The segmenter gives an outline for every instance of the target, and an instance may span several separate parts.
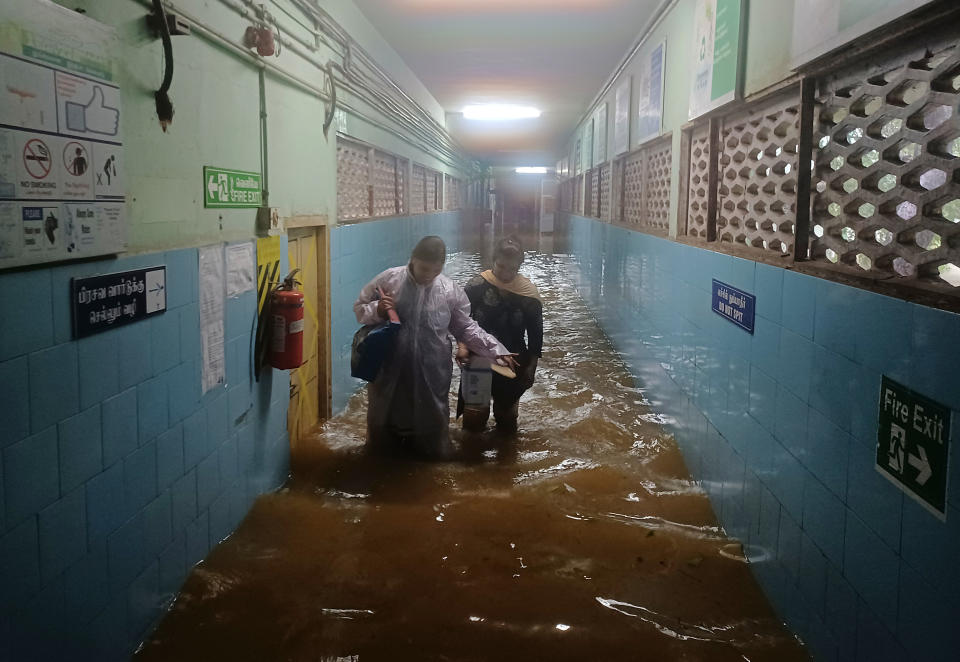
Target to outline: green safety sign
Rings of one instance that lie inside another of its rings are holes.
[[[878,441],[876,456],[876,468],[883,475],[919,501],[940,518],[945,520],[951,412],[949,408],[907,388],[883,375],[880,391]]]
[[[259,173],[204,166],[203,170],[204,190],[204,206],[208,208],[257,207],[262,206],[262,179]]]

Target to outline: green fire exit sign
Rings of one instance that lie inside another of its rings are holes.
[[[883,376],[880,393],[878,441],[875,466],[880,473],[920,502],[941,519],[946,519],[946,501],[951,413],[950,409]]]
[[[204,206],[208,208],[247,208],[258,207],[262,206],[262,179],[259,173],[204,166],[203,170],[204,188]]]

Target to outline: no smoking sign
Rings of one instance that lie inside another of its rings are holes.
[[[50,151],[46,144],[41,140],[36,137],[27,141],[24,146],[23,153],[23,160],[26,172],[32,177],[39,180],[44,179],[50,174],[52,164]]]

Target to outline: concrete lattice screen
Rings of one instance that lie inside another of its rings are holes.
[[[720,131],[721,142],[717,220],[717,236],[721,242],[729,242],[783,254],[793,253],[795,241],[798,152],[800,136],[800,94],[793,93],[726,118]]]
[[[614,161],[601,164],[587,173],[584,196],[589,205],[583,211],[584,215],[630,226],[657,234],[666,234],[669,226],[669,197],[671,180],[672,143],[669,135],[649,143]],[[573,209],[578,211],[579,182],[579,178],[562,182],[561,210],[571,210],[570,203],[574,204]]]
[[[404,195],[402,174],[407,162],[375,149],[374,154],[372,175],[373,187],[373,205],[372,216],[377,217],[393,216],[403,213],[403,203]]]
[[[600,198],[599,205],[599,218],[606,220],[610,220],[611,201],[611,167],[609,163],[599,167],[599,194]]]
[[[412,170],[411,199],[410,207],[413,214],[423,213],[425,211],[426,169],[422,166],[414,165]]]
[[[406,202],[407,192],[406,188],[408,185],[407,175],[409,164],[409,160],[397,158],[396,161],[395,179],[396,185],[396,213],[401,215],[409,213]]]
[[[337,183],[338,221],[352,221],[370,218],[382,218],[401,215],[426,213],[446,209],[460,209],[462,197],[462,181],[415,163],[411,170],[409,211],[406,203],[409,161],[388,152],[338,135],[337,144]]]
[[[708,234],[708,203],[710,144],[709,128],[707,124],[701,124],[692,131],[690,146],[690,154],[688,163],[689,171],[689,189],[688,193],[689,203],[687,214],[687,234],[693,237],[706,239]]]
[[[598,167],[589,172],[588,194],[586,198],[589,202],[589,209],[585,211],[585,215],[599,218],[600,198],[600,168]]]
[[[716,239],[721,250],[727,245],[760,253],[788,255],[812,265],[936,291],[955,293],[960,284],[960,81],[960,50],[954,33],[920,45],[889,50],[817,78],[809,101],[802,101],[799,84],[713,120],[716,133],[716,181],[711,181],[711,122],[703,120],[689,130],[689,151],[684,169],[688,182],[685,233],[700,240]],[[800,190],[801,146],[804,131],[810,136],[811,179],[808,191]],[[801,221],[798,212],[809,199],[810,219]],[[716,210],[711,218],[710,193],[716,193]],[[802,126],[804,103],[808,103],[808,126]]]
[[[622,219],[625,223],[633,225],[643,225],[644,217],[642,205],[642,186],[644,161],[642,150],[629,156],[621,161],[623,165],[623,212]]]
[[[866,271],[881,271],[905,280],[945,281],[951,286],[960,286],[960,105],[960,48],[954,44],[936,49],[928,46],[885,59],[870,66],[849,68],[823,82],[818,97],[819,123],[817,127],[816,187],[812,226],[812,258]]]
[[[608,219],[612,222],[619,224],[623,222],[624,210],[624,195],[625,191],[624,170],[626,166],[624,159],[618,159],[613,161],[611,175],[611,194],[610,215]]]
[[[645,150],[646,155],[644,159],[643,184],[641,188],[643,192],[643,205],[644,213],[640,223],[653,231],[660,233],[666,233],[669,227],[669,214],[672,156],[672,143],[669,136],[651,143]]]
[[[460,179],[449,177],[445,177],[444,209],[449,210],[456,210],[462,208],[462,201],[465,197],[462,191],[463,185]]]
[[[437,201],[437,172],[428,169],[426,170],[425,185],[425,211],[428,212],[434,211],[438,208]]]
[[[583,191],[583,175],[578,175],[573,181],[573,210],[575,213],[582,214],[584,210],[583,207],[584,196]]]
[[[337,198],[338,220],[352,220],[365,217],[370,215],[369,208],[368,178],[369,168],[369,150],[361,144],[338,138],[337,147]]]
[[[568,211],[573,208],[573,199],[574,195],[573,186],[574,180],[569,179],[560,183],[558,188],[559,202],[558,209]]]
[[[701,120],[686,130],[682,144],[680,234],[746,255],[783,256],[832,270],[954,295],[960,287],[960,121],[960,30],[948,28],[949,33],[925,38],[920,44],[903,38],[900,48],[889,48],[810,79],[749,102],[725,114]],[[672,140],[667,135],[617,159],[561,183],[561,208],[659,235],[668,232]],[[810,179],[805,178],[808,158]]]

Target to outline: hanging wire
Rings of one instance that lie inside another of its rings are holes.
[[[153,5],[164,50],[164,76],[160,87],[155,93],[156,112],[162,129],[165,133],[168,125],[172,123],[174,112],[173,104],[169,97],[168,92],[172,82],[174,67],[172,44],[167,18],[161,0],[153,0]]]

